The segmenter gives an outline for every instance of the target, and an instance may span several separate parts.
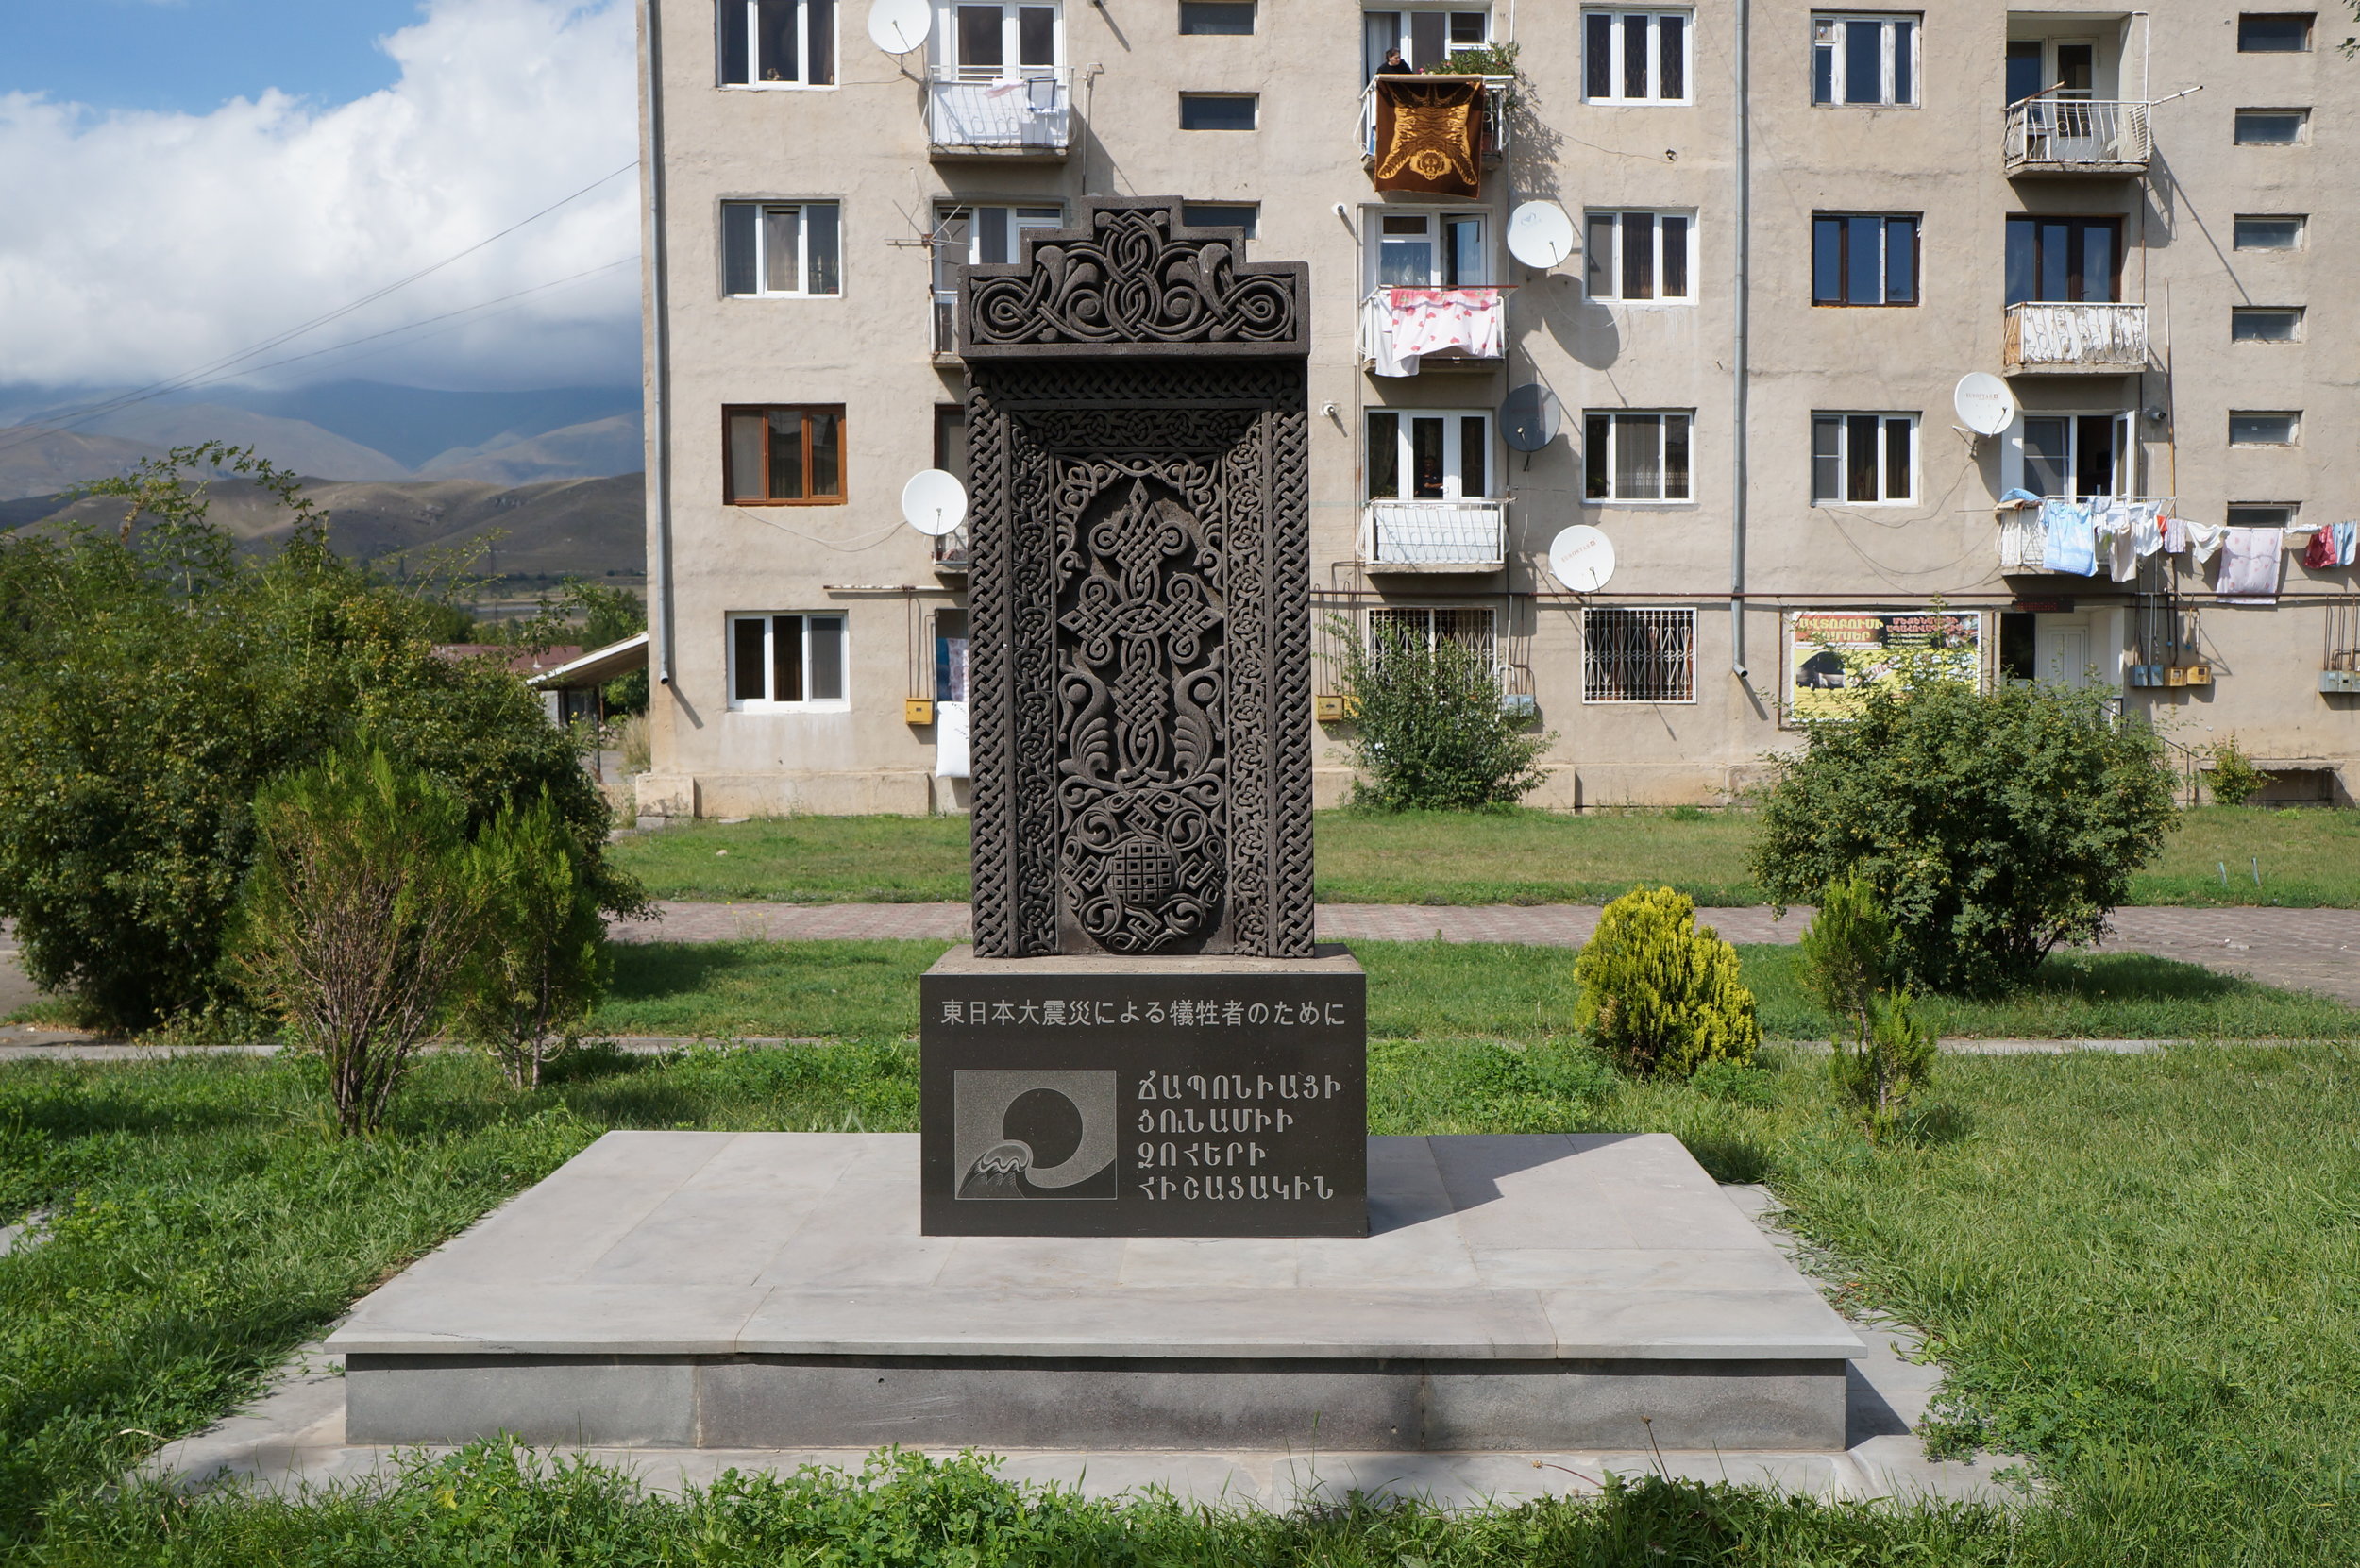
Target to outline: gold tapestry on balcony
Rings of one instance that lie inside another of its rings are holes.
[[[1480,196],[1480,144],[1485,109],[1483,84],[1473,78],[1377,77],[1374,186],[1378,191],[1406,191],[1474,200]]]

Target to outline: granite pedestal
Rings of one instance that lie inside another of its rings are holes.
[[[1845,1439],[1846,1363],[1863,1344],[1671,1137],[1593,1135],[1369,1138],[1367,1238],[945,1237],[921,1235],[916,1135],[610,1133],[555,1174],[362,1302],[327,1347],[345,1355],[347,1442],[451,1444],[507,1430],[535,1443],[760,1449],[916,1445],[1062,1450],[1560,1451],[1574,1448],[1840,1451]]]

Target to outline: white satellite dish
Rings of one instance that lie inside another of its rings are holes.
[[[1529,200],[1517,206],[1510,214],[1507,229],[1507,245],[1515,259],[1528,266],[1544,271],[1555,267],[1574,253],[1575,228],[1566,212],[1555,201]]]
[[[1602,531],[1592,525],[1576,524],[1560,531],[1552,542],[1549,551],[1550,570],[1565,587],[1576,593],[1596,592],[1611,578],[1617,563],[1613,544]]]
[[[948,471],[930,469],[919,472],[906,482],[901,498],[904,519],[920,533],[938,537],[952,532],[965,521],[969,499],[963,483]]]
[[[1974,372],[1962,377],[1954,391],[1954,408],[1963,425],[1979,435],[1998,435],[2009,429],[2021,412],[2014,393],[2002,379],[1989,373]]]
[[[868,16],[868,31],[873,42],[883,51],[894,55],[904,55],[925,43],[931,29],[932,8],[927,0],[873,0]]]

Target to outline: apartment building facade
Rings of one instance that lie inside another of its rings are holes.
[[[2200,3],[2139,13],[2068,4],[1843,11],[1780,0],[1607,8],[1568,0],[951,0],[879,8],[880,47],[866,0],[645,0],[643,17],[653,760],[640,810],[663,817],[964,809],[964,535],[928,536],[903,520],[904,482],[964,461],[954,269],[1007,260],[1093,195],[1172,196],[1188,224],[1239,228],[1252,258],[1310,264],[1313,589],[1331,635],[1457,636],[1490,650],[1508,703],[1554,734],[1538,805],[1715,802],[1745,787],[1876,651],[1941,628],[1991,678],[2099,684],[2191,752],[2233,733],[2296,797],[2346,799],[2360,771],[2359,583],[2331,525],[2360,514],[2352,453],[2360,329],[2331,268],[2360,225],[2349,194],[2360,68],[2334,49],[2329,16]],[[1375,103],[1388,52],[1480,76],[1490,111],[1474,197],[1377,190]],[[2194,531],[2197,546],[2062,566],[2051,501]],[[1576,243],[1557,265],[1529,265],[1508,248],[1510,217],[1536,203],[1562,210]],[[1603,532],[1615,561],[1603,582],[1560,581],[1548,551],[1571,525]],[[1417,302],[1442,299],[1475,324],[1445,350],[1407,358]],[[2263,594],[2253,562],[2197,556],[2223,527],[2282,531]],[[1319,799],[1347,788],[1340,701],[1320,700]]]

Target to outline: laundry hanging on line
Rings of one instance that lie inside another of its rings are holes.
[[[2284,530],[2278,528],[2229,527],[2222,548],[2222,563],[2216,582],[2216,595],[2221,602],[2250,604],[2275,604],[2284,548]]]
[[[2089,577],[2096,575],[2096,536],[2089,507],[2082,502],[2061,498],[2044,500],[2041,514],[2044,532],[2042,564],[2048,571]]]

